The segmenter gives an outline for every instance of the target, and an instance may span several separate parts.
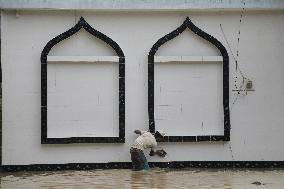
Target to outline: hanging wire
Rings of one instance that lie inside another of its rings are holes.
[[[74,11],[74,25],[76,25],[77,21],[77,13],[75,9]]]
[[[241,77],[242,77],[241,82],[241,83],[238,88],[235,84],[235,86],[237,90],[235,91],[238,91],[236,96],[233,101],[230,107],[230,111],[231,111],[234,105],[238,99],[240,94],[240,90],[241,92],[247,80],[249,80],[245,75],[243,71],[241,69],[239,64],[238,64],[240,52],[239,54],[239,48],[241,32],[241,25],[243,20],[243,16],[245,12],[245,1],[242,1],[242,6],[243,4],[242,10],[240,16],[239,27],[237,41],[237,43],[236,56],[233,52],[225,34],[224,30],[222,26],[222,24],[220,24],[220,28],[222,32],[224,38],[229,49],[230,53],[231,53],[235,63],[235,68],[237,73],[240,73]],[[243,91],[245,91],[247,95],[247,93],[246,89]]]
[[[237,44],[236,57],[235,64],[236,62],[236,71],[238,70],[243,78],[246,78],[243,73],[238,63],[239,59],[239,48],[240,40],[241,30],[241,26],[243,18],[243,17],[245,10],[245,1],[243,1],[243,5],[240,17],[239,26],[238,36],[237,40]]]

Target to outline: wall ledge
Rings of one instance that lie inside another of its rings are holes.
[[[149,162],[150,167],[169,168],[284,168],[284,161],[173,161],[169,162]],[[78,163],[56,164],[43,164],[21,165],[2,165],[1,169],[5,172],[30,171],[45,171],[68,170],[83,170],[106,169],[131,169],[132,167],[131,162],[110,162],[106,163]]]
[[[104,62],[113,63],[119,63],[119,56],[47,56],[47,62],[49,63],[64,62],[75,63],[79,62],[94,63]]]

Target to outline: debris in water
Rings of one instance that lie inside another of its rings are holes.
[[[258,181],[254,181],[256,182],[250,183],[253,184],[258,185],[262,185],[262,183]]]

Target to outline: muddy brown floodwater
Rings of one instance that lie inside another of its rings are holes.
[[[187,188],[192,189],[214,188],[227,189],[246,189],[261,188],[284,189],[284,170],[257,169],[253,170],[239,169],[241,170],[233,169],[164,169],[154,168],[149,171],[141,171],[135,172],[128,169],[93,170],[89,171],[63,171],[31,172],[1,173],[1,188],[6,189],[75,189],[80,188],[89,189],[98,188],[103,189],[116,188],[129,189],[140,189],[144,188],[159,189]]]

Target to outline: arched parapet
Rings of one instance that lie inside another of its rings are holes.
[[[93,28],[87,23],[83,17],[81,17],[77,24],[68,30],[50,40],[45,46],[41,54],[41,62],[42,64],[47,62],[47,56],[52,48],[57,44],[66,39],[70,37],[76,33],[81,29],[83,28],[84,29],[89,33],[95,37],[101,40],[105,43],[109,45],[116,53],[120,58],[124,58],[124,54],[122,50],[118,44],[110,38],[104,34],[98,31]]]

